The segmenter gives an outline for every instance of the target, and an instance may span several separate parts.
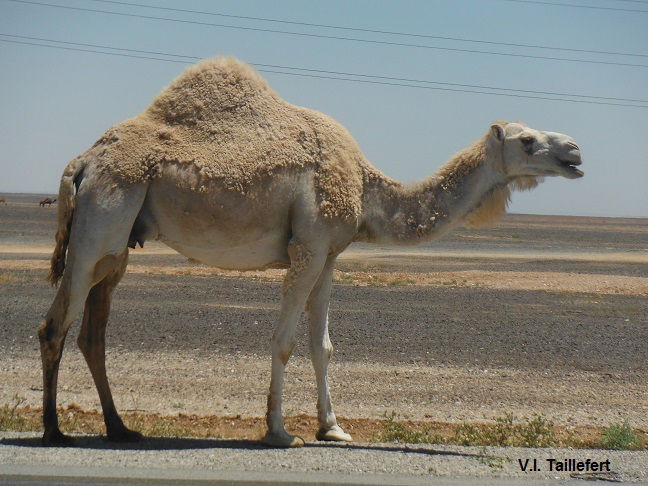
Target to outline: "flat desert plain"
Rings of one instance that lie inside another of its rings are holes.
[[[335,410],[340,418],[378,418],[394,413],[401,418],[447,422],[484,421],[510,413],[521,419],[538,413],[558,424],[605,425],[626,421],[645,431],[648,427],[648,219],[634,219],[509,215],[491,230],[460,229],[444,239],[419,247],[351,246],[339,257],[330,311],[331,338],[336,350],[329,373]],[[238,273],[196,265],[157,242],[147,242],[145,249],[132,250],[128,272],[115,292],[107,338],[107,370],[119,410],[147,413],[263,417],[270,370],[270,340],[278,313],[282,271]],[[56,207],[38,207],[39,195],[0,194],[9,204],[0,206],[0,405],[22,396],[30,406],[40,407],[42,388],[37,328],[56,292],[45,280],[55,229]],[[286,371],[285,408],[287,415],[316,414],[316,392],[309,356],[306,322],[300,322],[299,343]],[[74,404],[86,409],[100,409],[95,387],[75,341],[79,323],[71,328],[59,376],[59,402],[63,407]]]

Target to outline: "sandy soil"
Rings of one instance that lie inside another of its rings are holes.
[[[340,258],[331,308],[331,333],[336,352],[330,374],[336,412],[345,417],[380,417],[393,411],[403,417],[444,421],[479,420],[511,413],[523,418],[539,412],[558,423],[593,425],[627,420],[634,426],[648,429],[648,330],[648,220],[530,216],[510,216],[492,230],[474,231],[462,230],[437,245],[405,250],[354,246]],[[281,271],[244,273],[220,271],[190,264],[182,257],[155,244],[132,253],[130,269],[116,292],[108,335],[107,361],[113,390],[119,409],[156,412],[263,416],[269,375],[269,343],[278,308]],[[55,293],[44,280],[56,209],[40,208],[25,197],[0,208],[0,403],[9,403],[16,394],[36,406],[40,404],[41,380],[36,328]],[[287,414],[315,413],[314,377],[308,359],[306,328],[302,322],[299,347],[289,365],[285,392]],[[98,409],[96,391],[74,341],[77,328],[73,328],[61,368],[59,402]]]

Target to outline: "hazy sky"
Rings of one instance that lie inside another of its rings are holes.
[[[395,179],[410,181],[432,174],[448,157],[484,134],[493,120],[522,120],[534,128],[568,133],[581,145],[586,176],[579,181],[551,178],[533,192],[515,193],[510,211],[528,213],[648,217],[648,2],[616,0],[554,0],[560,2],[600,8],[583,8],[504,0],[348,1],[174,1],[132,0],[137,3],[234,15],[496,42],[613,52],[601,54],[383,34],[163,10],[85,0],[42,0],[49,4],[226,25],[427,46],[518,54],[510,56],[312,37],[130,17],[0,0],[0,33],[71,42],[202,57],[233,55],[247,62],[441,82],[634,100],[630,101],[584,98],[589,101],[638,105],[634,108],[402,87],[265,73],[270,83],[287,101],[326,112],[346,125],[373,164]],[[183,70],[183,64],[0,42],[0,192],[57,192],[59,176],[67,162],[88,148],[109,126],[133,116],[146,107],[154,95]],[[570,61],[524,58],[519,55],[566,58]],[[70,44],[57,44],[73,48],[107,50]],[[42,41],[0,36],[2,40]],[[159,57],[165,56],[129,52],[133,55]],[[562,98],[556,95],[528,94],[532,96]],[[584,63],[582,59],[608,63]]]

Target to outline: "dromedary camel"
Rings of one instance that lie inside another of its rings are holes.
[[[57,375],[65,337],[72,321],[85,308],[78,342],[97,386],[109,440],[131,441],[142,435],[125,427],[114,405],[105,370],[105,331],[112,293],[127,267],[128,248],[152,239],[160,240],[187,257],[222,268],[243,270],[288,267],[283,286],[279,321],[271,341],[272,361],[265,444],[283,447],[303,445],[303,440],[285,432],[282,410],[283,372],[294,348],[296,323],[305,308],[310,320],[310,345],[318,392],[319,440],[350,441],[351,437],[338,426],[331,405],[327,373],[332,348],[328,333],[328,308],[335,258],[353,241],[403,245],[420,243],[437,238],[459,224],[488,224],[504,213],[511,190],[535,187],[538,176],[582,177],[580,150],[570,137],[557,133],[539,131],[518,123],[496,122],[482,138],[452,158],[433,176],[409,187],[392,180],[370,165],[346,129],[325,114],[285,103],[252,68],[234,59],[217,58],[193,65],[163,90],[143,113],[108,130],[89,150],[72,161],[65,169],[60,185],[56,247],[52,256],[50,280],[61,285],[39,331],[44,379],[44,444],[67,444],[72,440],[59,431],[56,409]]]
[[[47,197],[39,202],[39,204],[41,207],[45,207],[46,203],[49,207],[50,206],[58,200],[56,198],[54,199]]]

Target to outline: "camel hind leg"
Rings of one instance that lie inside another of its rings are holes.
[[[135,219],[141,208],[146,192],[146,186],[132,186],[126,189],[107,189],[91,176],[82,182],[76,197],[76,203],[67,251],[67,263],[55,299],[38,331],[43,369],[43,420],[44,426],[43,443],[47,445],[69,445],[72,439],[63,435],[59,429],[56,406],[58,371],[66,336],[70,326],[83,309],[91,289],[114,271],[120,257],[124,254]]]
[[[67,445],[72,443],[72,439],[62,434],[59,428],[56,407],[56,395],[59,366],[62,355],[64,343],[69,327],[75,316],[80,310],[91,283],[90,276],[86,274],[75,277],[74,281],[66,275],[63,279],[52,304],[38,332],[40,343],[43,372],[43,418],[44,428],[43,443],[49,445]]]
[[[130,442],[142,439],[142,435],[138,432],[130,430],[125,426],[116,409],[106,374],[105,359],[105,333],[109,315],[112,293],[125,272],[129,254],[126,250],[122,255],[106,257],[105,265],[114,267],[102,281],[94,286],[90,291],[86,303],[81,329],[77,342],[88,365],[97,389],[102,407],[108,438],[113,441],[122,442]]]

